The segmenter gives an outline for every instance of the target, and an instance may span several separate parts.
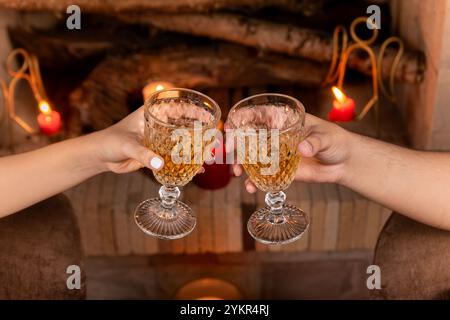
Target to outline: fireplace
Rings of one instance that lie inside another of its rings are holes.
[[[377,53],[384,39],[396,33],[404,42],[405,50],[393,73],[397,103],[392,103],[381,95],[377,107],[370,110],[361,120],[341,123],[347,129],[394,143],[421,149],[450,150],[450,116],[444,111],[449,95],[446,89],[447,13],[450,7],[446,1],[393,0],[389,1],[286,0],[162,1],[76,1],[81,9],[81,30],[66,28],[68,1],[31,1],[0,0],[0,62],[4,62],[9,51],[14,48],[24,48],[38,58],[44,85],[50,101],[62,113],[63,129],[56,137],[31,137],[18,128],[9,131],[5,119],[0,127],[0,144],[3,154],[28,150],[56,141],[103,129],[115,123],[143,104],[143,88],[150,83],[168,83],[201,91],[214,99],[221,106],[223,119],[232,105],[246,96],[264,92],[276,92],[291,95],[301,100],[309,113],[326,119],[334,100],[329,84],[324,83],[331,64],[333,47],[332,35],[337,25],[349,26],[356,17],[367,16],[366,8],[373,3],[381,8],[382,24],[377,42],[373,46]],[[169,242],[146,237],[134,224],[131,216],[135,206],[150,193],[157,194],[157,185],[146,171],[120,176],[109,173],[96,177],[66,192],[78,217],[83,247],[87,259],[88,295],[93,298],[174,298],[183,285],[206,277],[232,283],[241,298],[367,298],[364,279],[378,235],[391,211],[341,186],[295,183],[288,191],[288,197],[311,214],[312,220],[308,233],[301,240],[283,247],[272,247],[256,243],[246,232],[245,223],[254,209],[264,203],[263,194],[250,195],[243,192],[241,178],[233,178],[226,188],[205,191],[191,183],[184,191],[185,200],[199,213],[199,227],[189,238]],[[359,112],[372,96],[371,64],[367,54],[350,54],[344,92],[353,99]],[[33,124],[37,110],[30,90],[24,85],[17,89],[17,114]],[[284,290],[283,273],[295,274],[300,269],[303,288]],[[395,50],[388,50],[380,65],[387,82],[395,57]],[[363,38],[370,37],[370,30],[358,30]],[[14,148],[9,148],[9,135],[14,135]],[[6,71],[0,68],[0,77],[7,78]],[[328,276],[342,270],[339,276]],[[314,271],[321,270],[322,278]]]
[[[209,1],[194,2],[186,7],[182,1],[171,4],[159,4],[137,3],[110,8],[99,2],[81,3],[81,30],[67,30],[66,23],[68,16],[56,16],[53,10],[60,10],[64,3],[53,6],[40,1],[22,2],[4,1],[6,7],[28,10],[20,14],[19,23],[9,27],[9,37],[13,46],[25,48],[37,56],[45,74],[46,85],[51,93],[58,92],[59,97],[50,97],[65,110],[67,136],[79,135],[85,129],[101,129],[121,119],[131,110],[142,104],[141,89],[147,81],[156,80],[170,81],[177,86],[205,90],[219,88],[242,88],[271,86],[272,91],[277,90],[274,86],[294,86],[319,91],[311,96],[323,93],[321,86],[329,69],[333,46],[331,34],[337,25],[349,26],[353,19],[365,13],[368,4],[363,1],[348,1],[344,5],[331,1],[320,1],[314,4],[310,1],[225,2],[217,7],[210,7]],[[400,84],[407,83],[409,87],[423,78],[423,57],[412,45],[407,47],[395,71],[395,78]],[[348,64],[348,68],[361,76],[353,82],[363,83],[364,75],[370,75],[370,60],[363,54],[351,54]],[[382,66],[383,76],[387,77],[393,58],[392,50],[387,50]],[[379,42],[388,36],[391,26],[389,15],[385,14]],[[305,101],[309,112],[318,114],[327,112],[328,105],[322,109],[316,104]],[[389,4],[383,3],[383,12],[388,12]],[[365,97],[361,97],[360,105],[364,104]]]

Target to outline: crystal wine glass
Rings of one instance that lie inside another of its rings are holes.
[[[144,106],[145,123],[144,138],[144,145],[164,159],[164,165],[159,171],[153,170],[154,177],[162,186],[159,191],[159,198],[148,199],[139,204],[135,211],[134,217],[137,224],[145,233],[163,239],[177,239],[186,236],[196,227],[196,216],[188,206],[179,200],[180,192],[179,188],[187,184],[200,169],[205,159],[204,152],[208,142],[213,142],[213,138],[206,142],[202,135],[210,129],[215,129],[221,114],[220,109],[216,102],[205,95],[195,91],[186,89],[175,88],[156,92],[147,99]]]
[[[249,218],[247,226],[249,232],[253,238],[265,244],[284,244],[292,242],[300,238],[309,225],[307,214],[300,209],[290,204],[285,204],[286,196],[284,192],[290,185],[294,179],[296,170],[301,161],[301,157],[297,150],[304,133],[305,110],[301,102],[292,97],[279,94],[259,94],[240,101],[229,111],[227,123],[235,142],[238,163],[242,164],[244,169],[251,180],[260,190],[266,192],[265,201],[267,206],[258,210]]]

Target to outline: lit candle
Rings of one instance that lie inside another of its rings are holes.
[[[48,136],[51,136],[58,133],[61,127],[61,117],[59,112],[52,110],[47,102],[44,100],[39,103],[40,113],[37,118],[40,129],[42,133]]]
[[[337,87],[333,86],[332,90],[336,100],[333,100],[333,108],[329,113],[327,118],[331,121],[352,121],[355,116],[355,104],[354,100],[348,97]]]
[[[152,94],[155,92],[160,91],[166,89],[174,88],[173,84],[169,82],[159,81],[153,81],[155,82],[150,82],[146,84],[142,91],[144,99],[145,100],[147,100],[150,96]]]

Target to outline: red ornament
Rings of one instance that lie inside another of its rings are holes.
[[[209,164],[204,163],[203,167],[205,171],[202,173],[195,176],[193,180],[195,184],[204,189],[213,190],[222,188],[226,186],[230,181],[231,177],[230,166],[225,163],[226,158],[224,141],[222,139],[218,148],[214,148],[212,152],[216,159],[216,162]],[[222,159],[221,163],[216,163],[218,159]]]

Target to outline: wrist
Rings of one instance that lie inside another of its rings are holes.
[[[81,161],[86,164],[83,166],[88,170],[92,172],[93,175],[108,171],[107,164],[103,161],[102,154],[102,147],[105,143],[102,131],[98,131],[78,138],[80,141],[83,151],[81,154],[84,158]]]
[[[358,147],[361,143],[362,136],[348,131],[347,130],[345,140],[346,156],[343,162],[342,162],[340,179],[339,179],[338,183],[344,186],[349,187],[351,186],[355,175],[355,171],[357,171],[358,160],[357,159],[360,148]]]

